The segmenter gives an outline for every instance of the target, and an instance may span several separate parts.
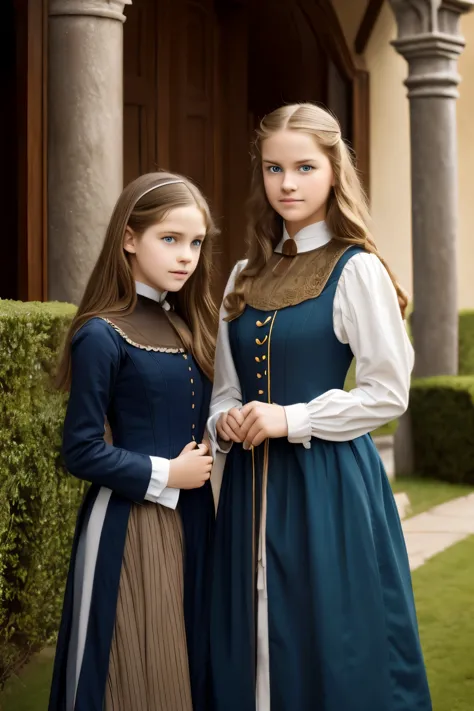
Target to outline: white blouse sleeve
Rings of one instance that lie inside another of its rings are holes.
[[[225,454],[230,450],[232,442],[224,442],[217,437],[216,425],[220,415],[235,407],[241,408],[242,404],[241,386],[234,363],[229,342],[229,323],[224,320],[228,314],[223,303],[222,304],[219,317],[219,326],[216,349],[214,382],[210,406],[210,416],[207,425],[213,457],[217,451]],[[224,297],[233,291],[236,278],[247,262],[244,260],[236,264],[230,276],[225,290]]]
[[[170,464],[170,460],[160,457],[150,456],[152,467],[152,472],[148,488],[145,496],[145,500],[173,509],[177,507],[180,491],[180,489],[172,488],[167,486],[169,477]]]
[[[289,442],[302,443],[309,448],[311,437],[334,441],[350,440],[365,434],[398,417],[408,408],[410,377],[414,362],[414,354],[400,312],[397,296],[389,275],[377,256],[369,253],[359,253],[350,259],[343,269],[335,294],[333,313],[334,332],[339,341],[350,345],[356,361],[356,387],[349,392],[337,389],[332,389],[306,404],[302,403],[285,407],[288,422]]]

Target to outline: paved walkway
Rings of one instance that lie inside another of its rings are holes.
[[[411,570],[415,570],[426,562],[430,558],[474,533],[474,492],[466,496],[452,500],[411,518],[402,521],[403,528],[409,557]],[[403,512],[398,501],[400,514],[403,518]]]

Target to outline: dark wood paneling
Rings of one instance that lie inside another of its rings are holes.
[[[319,41],[329,59],[336,65],[340,73],[348,78],[352,79],[355,75],[356,69],[351,52],[346,41],[335,10],[330,0],[298,0],[298,3]]]
[[[353,81],[342,75],[335,64],[329,59],[328,64],[327,89],[326,102],[327,106],[337,117],[340,122],[343,138],[353,144]]]
[[[47,63],[47,0],[16,0],[15,5],[16,37],[16,104],[17,113],[16,132],[18,179],[18,284],[17,297],[23,300],[44,300],[47,296],[47,214],[47,154],[46,131]]]
[[[366,193],[370,198],[370,76],[369,72],[362,70],[358,70],[354,79],[353,138],[353,143],[356,155],[358,170],[361,176]]]
[[[156,50],[158,42],[157,3],[152,0],[134,0],[133,4],[125,9],[127,18],[124,28],[124,183],[126,184],[143,173],[155,170],[157,166],[157,76]]]
[[[17,298],[18,286],[18,251],[19,247],[18,220],[16,209],[18,198],[17,153],[16,65],[15,10],[13,0],[8,0],[2,12],[2,21],[0,27],[0,40],[3,52],[3,60],[0,64],[0,82],[2,89],[2,111],[0,111],[0,140],[1,144],[0,189],[0,201],[2,217],[2,259],[0,263],[0,298]]]
[[[215,92],[217,88],[214,84],[215,42],[215,34],[217,30],[212,0],[181,0],[173,4],[172,25],[173,47],[179,47],[179,53],[171,48],[170,57],[171,78],[170,87],[171,109],[171,150],[170,161],[173,168],[193,179],[205,193],[209,200],[213,203],[215,185],[216,181],[214,157],[215,148],[214,139],[214,131],[219,118],[215,113]]]
[[[245,255],[246,217],[245,208],[248,192],[250,169],[249,146],[254,117],[250,115],[249,94],[249,14],[246,4],[234,4],[222,8],[219,14],[221,83],[222,171],[223,211],[221,248],[222,252],[218,259],[221,272],[221,289],[233,265]]]
[[[126,9],[128,19],[125,27],[125,174],[127,180],[155,166],[183,173],[197,182],[208,198],[222,230],[215,261],[221,274],[219,291],[234,263],[245,254],[246,208],[250,172],[249,147],[256,121],[284,102],[310,100],[326,104],[339,115],[345,136],[353,143],[364,178],[368,179],[368,83],[364,74],[357,71],[330,0],[296,0],[277,4],[268,0],[250,2],[230,0],[136,0]],[[280,47],[285,47],[285,61],[282,61]]]

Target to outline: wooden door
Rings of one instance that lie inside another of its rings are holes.
[[[220,266],[222,275],[221,288],[224,284],[230,271],[237,261],[245,257],[246,247],[246,212],[245,207],[248,196],[250,177],[250,142],[252,118],[250,114],[249,97],[249,74],[251,67],[249,60],[249,25],[253,10],[249,6],[248,0],[221,0],[218,13],[220,37],[219,61],[221,66],[222,138],[222,179],[223,211]]]
[[[144,172],[158,168],[180,172],[188,176],[198,184],[213,203],[218,198],[219,186],[216,175],[219,169],[219,129],[216,74],[218,67],[215,58],[218,34],[215,22],[213,0],[135,0],[127,10],[124,37],[124,178],[125,183]]]
[[[158,155],[167,155],[170,167],[188,176],[198,184],[208,199],[221,232],[214,256],[215,272],[215,296],[220,299],[231,268],[245,254],[245,203],[248,193],[249,172],[248,93],[248,36],[250,11],[247,0],[169,0],[161,3],[160,28],[170,28],[169,33],[160,29],[159,90],[158,106],[159,126],[163,128],[159,142]]]
[[[0,194],[4,239],[0,272],[0,298],[17,298],[18,292],[18,251],[19,247],[18,232],[18,217],[15,209],[18,199],[18,190],[16,137],[17,133],[16,122],[16,53],[15,30],[15,12],[13,0],[9,0],[3,10],[0,31],[0,38],[3,49],[4,58],[0,65],[0,78],[2,89],[2,97],[4,104],[9,109],[0,111],[0,134],[2,163],[0,167]]]
[[[217,215],[222,208],[221,180],[221,130],[218,51],[219,43],[219,30],[214,8],[214,0],[175,0],[170,7],[171,36],[172,40],[168,50],[170,72],[169,93],[170,128],[169,155],[170,165],[176,170],[191,178],[203,190]]]
[[[125,183],[147,170],[163,169],[181,173],[190,178],[203,190],[219,223],[223,210],[222,161],[222,118],[219,69],[220,33],[213,0],[134,0],[133,5],[126,9],[127,17],[124,33],[125,60],[124,65],[125,82],[124,137],[124,177]]]
[[[0,271],[0,297],[26,300],[44,300],[47,295],[46,215],[47,187],[46,162],[46,106],[47,0],[7,0],[2,16],[1,39],[5,57],[1,64],[1,79],[5,110],[1,112],[0,131],[2,162],[0,169],[0,186],[5,244]]]
[[[157,0],[134,0],[133,4],[126,8],[126,21],[124,30],[124,185],[144,173],[156,170],[158,166],[157,145],[157,55],[158,40]]]

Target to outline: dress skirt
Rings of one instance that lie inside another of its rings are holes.
[[[106,690],[105,711],[192,711],[192,705],[183,603],[183,531],[179,512],[159,505],[146,503],[132,506],[129,520],[120,579],[115,625],[111,648]]]
[[[277,438],[255,449],[253,453],[244,451],[241,445],[234,445],[226,461],[217,517],[211,610],[211,658],[215,711],[311,711],[432,711],[418,632],[407,553],[397,509],[384,468],[370,436],[366,435],[348,442],[329,442],[313,438],[310,450]],[[265,530],[266,554],[260,571],[258,546],[263,508],[266,512]]]

